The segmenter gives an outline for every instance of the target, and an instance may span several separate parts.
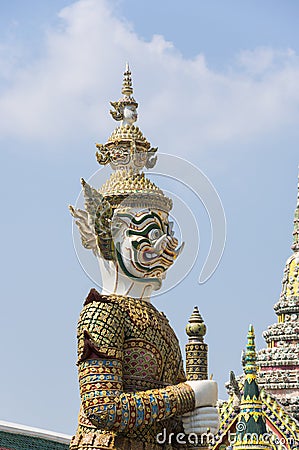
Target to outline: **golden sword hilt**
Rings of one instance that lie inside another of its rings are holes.
[[[208,346],[204,341],[204,337],[206,333],[206,326],[200,314],[197,306],[196,305],[186,327],[186,332],[188,336],[188,341],[185,347],[186,355],[186,376],[188,381],[195,380],[208,380]],[[203,450],[208,448],[208,444],[199,435],[199,442],[196,447],[189,444],[190,448]]]

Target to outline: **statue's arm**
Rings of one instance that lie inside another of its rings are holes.
[[[124,335],[124,314],[118,304],[109,303],[103,304],[89,305],[83,309],[79,322],[78,330],[79,348],[79,376],[81,400],[85,415],[97,428],[121,431],[125,431],[168,418],[181,415],[195,408],[195,398],[193,389],[186,383],[181,383],[163,388],[131,393],[123,392],[122,365],[122,351]]]
[[[90,359],[83,362],[79,370],[80,374],[80,388],[82,403],[85,415],[98,428],[122,431],[126,431],[147,424],[174,416],[183,414],[195,408],[193,388],[184,383],[163,388],[137,392],[133,393],[126,393],[122,391],[121,362],[115,359]]]

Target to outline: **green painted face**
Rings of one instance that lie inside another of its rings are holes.
[[[161,280],[165,277],[165,272],[173,263],[180,252],[181,248],[177,249],[178,243],[177,239],[173,236],[172,225],[168,220],[168,214],[159,210],[149,209],[138,210],[130,207],[130,209],[116,211],[113,220],[112,231],[116,252],[117,261],[122,272],[128,277],[142,282],[157,281],[161,284]]]

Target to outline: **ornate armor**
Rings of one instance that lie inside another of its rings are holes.
[[[185,448],[175,442],[173,446],[168,443],[169,434],[182,432],[180,415],[194,409],[194,392],[186,383],[179,344],[176,336],[164,314],[160,312],[149,302],[121,296],[103,296],[92,290],[86,300],[78,322],[78,360],[80,391],[82,402],[77,433],[71,441],[71,450],[95,449],[132,450]],[[157,436],[162,433],[167,437],[167,443],[158,445]]]

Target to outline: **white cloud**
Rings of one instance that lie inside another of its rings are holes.
[[[9,87],[2,91],[0,98],[0,131],[2,136],[17,136],[23,140],[59,142],[89,134],[102,141],[114,126],[108,114],[110,100],[116,100],[120,95],[121,80],[125,61],[129,60],[132,66],[136,97],[139,102],[140,126],[149,139],[154,137],[153,145],[158,145],[165,151],[185,148],[189,151],[203,149],[218,142],[228,141],[271,132],[298,119],[299,92],[297,84],[299,69],[298,58],[290,48],[285,51],[265,48],[242,52],[228,72],[217,72],[209,68],[203,54],[194,59],[185,59],[175,47],[162,36],[155,35],[150,42],[145,42],[132,29],[131,25],[113,13],[113,4],[103,0],[81,0],[60,11],[61,26],[48,32],[44,57],[30,63],[25,67],[14,67],[14,75]]]
[[[253,50],[246,50],[242,51],[238,57],[238,61],[240,65],[246,70],[253,75],[258,75],[265,74],[265,71],[278,69],[282,66],[287,65],[292,62],[293,57],[296,65],[296,57],[295,53],[292,49],[280,50],[275,50],[271,48],[265,47],[260,47]]]

